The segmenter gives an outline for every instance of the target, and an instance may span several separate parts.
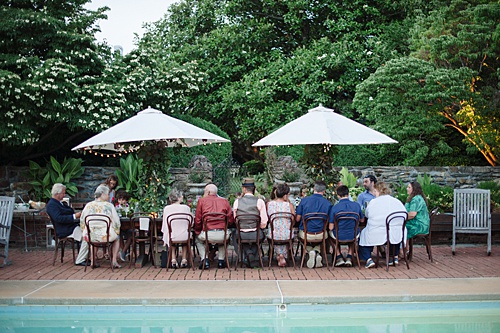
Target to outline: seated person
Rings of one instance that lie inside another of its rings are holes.
[[[63,199],[66,193],[66,186],[60,183],[57,183],[53,185],[51,193],[52,197],[48,202],[46,206],[46,211],[55,227],[58,238],[71,237],[77,242],[81,242],[82,238],[82,230],[80,227],[78,220],[81,216],[81,212],[76,212],[63,201]],[[75,262],[76,265],[85,265],[88,252],[88,245],[84,240],[81,244],[78,256]]]
[[[111,221],[111,226],[109,230],[110,236],[108,241],[113,242],[112,253],[112,262],[113,268],[121,268],[117,261],[120,244],[119,236],[120,232],[120,220],[114,206],[109,201],[109,196],[110,190],[108,186],[104,185],[99,185],[96,190],[94,196],[95,196],[95,200],[87,204],[82,212],[80,220],[80,226],[83,231],[83,237],[88,241],[89,237],[88,233],[91,233],[92,240],[102,241],[103,242],[107,241],[106,227],[101,224],[97,224],[91,227],[93,230],[86,230],[85,223],[85,219],[88,215],[95,214],[101,214],[110,217]],[[97,267],[96,263],[90,263]]]
[[[397,199],[391,196],[391,190],[385,182],[379,182],[374,186],[376,198],[372,200],[366,209],[365,215],[368,220],[366,227],[360,232],[359,247],[359,254],[360,260],[366,261],[365,268],[371,268],[375,266],[375,262],[371,259],[371,253],[373,250],[373,246],[377,246],[385,243],[387,238],[386,231],[386,218],[392,213],[398,211],[405,211],[404,205]],[[393,241],[402,239],[401,231],[401,227],[390,228],[390,237]],[[397,254],[393,262],[389,262],[389,265],[393,264],[398,265],[397,255],[399,251],[400,244],[391,245],[390,255]]]
[[[366,175],[363,180],[363,185],[366,191],[363,192],[358,195],[357,201],[360,206],[362,210],[365,210],[368,204],[371,200],[375,198],[375,193],[374,186],[375,186],[377,182],[377,178],[373,175]]]
[[[286,184],[278,184],[274,193],[275,198],[267,204],[267,212],[270,217],[274,213],[284,212],[295,214],[295,209],[293,205],[289,200],[288,197],[290,190],[289,186]],[[290,227],[289,219],[280,217],[274,220],[273,227],[274,234],[268,236],[279,240],[288,239],[290,236],[290,229],[296,221],[292,221],[292,225]],[[285,267],[288,253],[286,245],[275,245],[275,250],[276,258],[280,267]],[[268,259],[272,261],[272,258]]]
[[[130,200],[131,196],[127,191],[123,190],[119,190],[116,194],[116,203],[115,208],[117,212],[120,217],[127,217],[129,212],[129,206],[128,201]],[[134,229],[128,229],[125,233],[121,233],[120,242],[120,249],[119,253],[121,261],[126,262],[126,256],[129,256],[129,250],[132,240],[132,232],[134,232]]]
[[[260,225],[256,228],[240,227],[240,233],[239,237],[243,240],[257,240],[257,231],[258,233],[260,241],[264,240],[264,234],[263,229],[265,229],[267,225],[268,219],[265,202],[261,199],[255,196],[255,186],[253,178],[244,178],[242,186],[242,196],[235,200],[233,207],[233,213],[236,220],[239,214],[254,214],[260,216]],[[244,257],[243,261],[248,268],[259,266],[259,255],[257,245],[244,243],[242,246]],[[238,249],[237,239],[238,237],[236,230],[233,235],[233,245],[235,246],[235,250]]]
[[[202,221],[203,216],[208,213],[224,213],[227,217],[228,225],[234,224],[234,220],[230,204],[228,200],[217,195],[218,189],[215,184],[209,184],[205,186],[204,192],[204,196],[198,200],[196,210],[194,230],[196,237],[196,245],[201,258],[204,259],[206,254],[205,243],[206,236]],[[224,228],[226,227],[222,221],[217,225],[211,225],[211,230],[208,230],[207,234],[209,242],[212,240],[215,241],[220,242],[224,240]],[[225,248],[221,246],[218,252],[218,268],[226,268],[225,255]],[[205,269],[210,268],[210,263],[208,257],[205,261],[201,260],[199,269],[203,269],[203,264]],[[228,239],[230,235],[228,231],[226,238]]]
[[[406,226],[408,234],[407,235],[407,240],[419,234],[428,234],[430,226],[430,219],[428,211],[427,200],[424,194],[421,186],[419,182],[415,181],[408,184],[407,189],[408,196],[407,201],[405,204],[405,207],[408,213],[408,220]],[[406,248],[405,247],[405,252],[408,252]]]
[[[186,213],[191,215],[191,211],[189,206],[182,203],[184,199],[183,193],[176,189],[172,189],[167,200],[171,203],[164,207],[163,214],[163,221],[162,225],[163,241],[166,246],[170,247],[169,241],[168,218],[171,214],[180,213]],[[175,221],[171,223],[172,230],[172,234],[171,236],[173,241],[180,240],[178,241],[187,240],[189,230],[183,225],[176,228]],[[188,250],[187,245],[182,245],[182,258],[180,266],[182,268],[187,268],[187,254]],[[171,268],[179,268],[176,257],[176,254],[172,252]]]
[[[315,182],[312,195],[302,199],[299,204],[296,211],[296,221],[300,222],[298,238],[303,239],[305,238],[303,216],[309,213],[323,213],[328,214],[328,221],[332,223],[333,217],[331,210],[332,206],[331,202],[324,197],[326,190],[326,182],[319,180]],[[308,222],[307,228],[308,233],[315,233],[317,234],[307,236],[308,241],[320,242],[327,236],[323,231],[323,221],[318,219],[313,219]],[[306,245],[306,251],[308,252],[309,256],[307,263],[307,268],[319,268],[323,266],[322,257],[320,254],[320,243],[316,243],[314,246]]]
[[[363,214],[359,204],[350,200],[349,189],[346,185],[337,186],[336,193],[339,198],[339,200],[337,204],[332,207],[332,214],[334,218],[336,214],[344,212],[353,212],[358,214],[360,219],[363,219]],[[335,266],[352,266],[353,244],[349,244],[348,253],[345,258],[345,260],[341,252],[340,243],[337,247],[337,253],[339,253],[335,259]],[[339,235],[339,239],[352,239],[353,237],[354,224],[344,221],[340,221],[338,228]],[[329,234],[331,238],[336,239],[334,224],[333,220],[329,225]],[[359,235],[359,228],[357,232]]]

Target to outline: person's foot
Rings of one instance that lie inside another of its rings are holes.
[[[316,268],[320,268],[323,267],[322,258],[323,257],[319,254],[317,254],[315,261],[315,266]]]
[[[345,265],[347,263],[344,260],[343,256],[341,254],[336,256],[335,267],[340,267]]]
[[[390,261],[389,262],[388,265],[391,266],[393,265],[396,266],[399,264],[398,258],[396,256],[393,260],[392,258],[388,260]]]
[[[374,266],[376,265],[375,262],[371,259],[373,258],[370,258],[366,261],[365,268],[369,269],[370,268],[376,267]]]
[[[171,264],[171,268],[177,269],[178,268],[178,264],[176,260],[177,259],[172,259]]]
[[[187,268],[188,266],[188,264],[187,259],[182,259],[181,264],[181,268]]]
[[[117,263],[119,262],[115,262],[114,264],[113,262],[113,266],[114,270],[115,268],[119,268],[118,269],[122,267],[120,264]]]
[[[76,263],[74,264],[77,266],[91,266],[91,262],[83,261],[84,262]]]
[[[210,264],[209,259],[205,259],[200,262],[199,268],[200,270],[204,268],[204,269],[208,269],[210,268]]]
[[[278,257],[277,262],[278,260],[278,266],[281,267],[285,267],[286,265],[286,259],[285,259],[283,254],[280,254]]]
[[[351,267],[352,265],[352,257],[351,255],[347,255],[345,261],[345,266],[347,267]]]
[[[121,261],[124,262],[126,261],[126,257],[125,253],[121,250],[119,252],[119,256]]]
[[[309,253],[309,257],[307,263],[307,267],[312,269],[313,268],[315,267],[316,259],[316,251],[310,251]]]
[[[226,265],[226,264],[225,260],[223,260],[219,259],[218,262],[218,268],[221,269],[228,267]]]

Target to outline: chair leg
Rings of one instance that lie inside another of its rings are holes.
[[[268,241],[269,245],[268,258],[268,266],[270,269],[273,258],[274,252],[274,242],[271,238],[271,242]]]
[[[433,263],[432,251],[431,246],[431,241],[429,237],[426,237],[426,247],[429,259],[430,259],[431,263]]]
[[[412,261],[413,255],[413,238],[411,238],[407,241],[409,242],[408,247],[409,248],[408,253],[408,260],[411,261]],[[404,250],[403,252],[405,252]]]
[[[64,253],[65,248],[66,244],[66,241],[64,240],[62,241],[61,242],[61,263],[63,263]]]
[[[54,252],[53,262],[53,266],[55,266],[56,258],[57,260],[58,250],[60,243],[59,239],[56,239],[56,242]]]

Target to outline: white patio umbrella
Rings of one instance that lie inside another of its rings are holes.
[[[81,149],[90,151],[103,150],[117,152],[124,152],[136,150],[146,141],[159,141],[164,142],[166,147],[182,146],[183,147],[190,147],[214,143],[231,142],[224,138],[181,120],[171,117],[158,110],[149,108],[139,112],[134,116],[94,136],[72,149],[77,150]]]
[[[270,146],[303,145],[319,144],[330,145],[351,145],[376,144],[397,143],[397,141],[379,132],[346,117],[334,112],[334,110],[320,106],[309,110],[308,113],[288,123],[282,127],[256,142],[251,146]]]

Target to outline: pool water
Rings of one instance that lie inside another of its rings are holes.
[[[6,306],[0,307],[0,332],[45,333],[75,332],[94,333],[156,333],[184,332],[188,333],[215,332],[302,332],[306,333],[339,332],[427,332],[431,333],[438,332],[500,332],[500,302],[485,301],[477,302],[387,303],[320,305],[289,305],[285,307],[264,305],[260,306],[99,306]]]

